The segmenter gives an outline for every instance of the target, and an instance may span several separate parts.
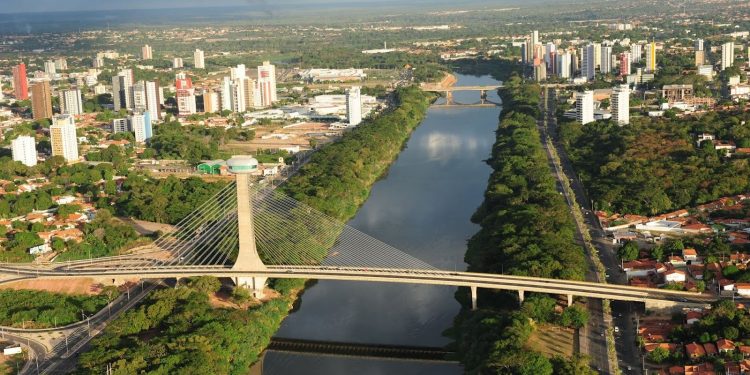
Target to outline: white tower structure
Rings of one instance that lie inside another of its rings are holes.
[[[37,166],[37,154],[34,137],[28,136],[19,136],[11,142],[12,154],[13,160],[21,163],[29,167]]]
[[[577,93],[576,98],[577,120],[579,123],[584,125],[594,121],[594,116],[593,91],[588,90],[582,93]]]

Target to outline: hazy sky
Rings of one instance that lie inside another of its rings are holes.
[[[297,3],[301,0],[183,0],[67,0],[63,1],[59,0],[0,0],[0,13],[30,12],[41,11],[68,11],[114,9],[153,8],[186,7],[205,6],[210,3],[213,6],[244,5],[258,5],[263,6],[271,4],[290,3]],[[306,3],[338,3],[343,2],[346,0],[302,0]]]

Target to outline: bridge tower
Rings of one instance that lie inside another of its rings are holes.
[[[250,156],[234,156],[226,162],[231,172],[235,174],[236,182],[238,232],[239,236],[239,249],[236,262],[231,270],[247,272],[248,276],[235,277],[236,286],[242,286],[252,290],[254,297],[259,298],[263,296],[263,292],[267,279],[266,277],[252,276],[253,272],[264,271],[266,267],[259,256],[256,245],[253,217],[250,175],[258,170],[258,161]]]

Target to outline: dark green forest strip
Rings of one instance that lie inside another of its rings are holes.
[[[535,84],[527,84],[515,75],[507,81],[501,93],[504,107],[496,135],[496,140],[489,163],[493,169],[483,203],[472,218],[482,228],[469,242],[466,258],[470,271],[580,280],[584,278],[586,261],[583,249],[574,242],[575,226],[567,205],[556,189],[555,179],[551,174],[537,127],[539,114],[540,87]],[[526,350],[524,346],[534,329],[532,320],[538,322],[556,321],[565,326],[581,326],[587,312],[579,307],[568,308],[558,316],[554,313],[555,301],[545,296],[533,296],[527,299],[520,311],[515,311],[515,298],[505,293],[485,291],[480,296],[480,310],[463,312],[456,320],[453,334],[457,341],[457,348],[468,373],[569,374],[586,374],[586,361],[581,358],[549,360],[537,352]]]

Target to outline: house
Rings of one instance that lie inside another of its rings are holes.
[[[692,265],[688,266],[688,269],[692,277],[697,280],[703,280],[704,268],[702,265],[698,264],[699,265]]]
[[[750,283],[736,283],[735,286],[738,295],[745,297],[750,297]]]
[[[703,345],[706,355],[710,356],[714,356],[719,353],[718,352],[716,345],[712,343],[707,343]]]
[[[683,366],[673,366],[671,367],[670,367],[666,370],[662,371],[662,375],[680,375],[685,374],[685,370]]]
[[[684,367],[685,371],[685,375],[716,375],[713,364],[709,363],[703,363],[695,365],[687,365]]]
[[[698,344],[694,342],[686,345],[685,344],[685,349],[687,357],[691,359],[697,359],[705,356],[706,352],[703,345]]]
[[[686,323],[687,325],[691,325],[696,323],[702,318],[703,314],[702,312],[698,311],[688,311],[686,315]]]
[[[698,255],[696,250],[692,248],[686,248],[682,250],[682,255],[683,259],[687,262],[690,261],[690,262],[698,260],[697,259],[697,255]]]
[[[686,233],[693,234],[704,234],[713,232],[713,229],[709,226],[705,224],[701,223],[692,223],[694,224],[690,224],[682,226],[681,230]]]
[[[733,280],[727,279],[720,279],[719,282],[720,292],[727,291],[733,292],[735,289],[735,283]]]
[[[742,345],[738,347],[739,351],[745,358],[750,357],[750,346],[746,345]]]
[[[669,256],[668,261],[671,264],[676,267],[682,267],[686,265],[686,264],[685,260],[680,256],[674,255],[673,256]]]
[[[673,270],[666,271],[664,274],[665,282],[668,283],[684,283],[686,280],[686,272],[681,270],[671,269]]]
[[[716,346],[719,352],[724,353],[731,352],[735,350],[735,345],[733,341],[725,339],[721,339],[716,342]]]
[[[742,373],[741,367],[740,367],[739,363],[735,362],[726,362],[724,368],[725,366],[725,375],[741,375]]]
[[[36,246],[30,247],[28,251],[30,255],[37,255],[47,253],[51,251],[51,249],[47,243]]]

